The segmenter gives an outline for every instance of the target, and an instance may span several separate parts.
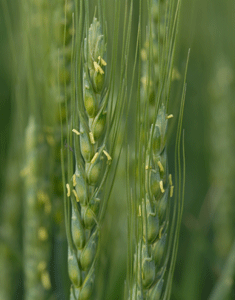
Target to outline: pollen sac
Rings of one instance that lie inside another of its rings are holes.
[[[148,250],[147,250],[145,245],[143,246],[142,255],[142,282],[143,286],[145,289],[150,287],[154,280],[155,276],[155,264],[153,260],[148,254]]]
[[[91,162],[88,166],[86,171],[88,182],[91,185],[96,185],[96,184],[98,181],[99,180],[102,168],[103,161],[102,158],[102,152],[100,152],[97,156],[97,157],[94,162],[92,160]]]
[[[94,155],[94,147],[91,143],[89,135],[89,134],[83,127],[81,122],[80,124],[80,144],[81,152],[83,157],[86,162],[90,162],[92,158]]]
[[[91,127],[95,140],[98,140],[103,134],[105,129],[106,121],[106,111],[105,113],[101,113],[97,115],[92,124],[92,127]]]
[[[78,262],[76,257],[72,250],[70,248],[68,251],[68,272],[70,279],[76,288],[81,286],[81,278],[82,280],[81,274],[81,270],[79,268]]]
[[[77,214],[73,206],[72,207],[72,215],[71,226],[71,230],[73,241],[77,249],[82,249],[84,245],[85,241],[85,234],[82,226],[80,217],[78,211]]]
[[[164,255],[165,246],[166,244],[166,239],[167,235],[166,233],[152,245],[152,252],[153,258],[155,262],[156,265],[159,266],[161,262]]]
[[[82,286],[80,293],[79,300],[90,300],[91,298],[94,287],[94,281],[95,277],[94,270],[90,271],[92,272],[89,272]]]
[[[149,199],[147,197],[146,202],[146,208],[147,226],[147,239],[148,243],[152,243],[157,238],[159,231],[159,219],[156,213],[153,212]],[[144,227],[144,232],[146,232],[146,230]],[[143,204],[144,206],[144,201]],[[144,226],[145,228],[145,223]],[[144,209],[143,210],[144,212]]]
[[[159,171],[161,180],[163,180],[164,184],[166,182],[167,170],[167,152],[165,147],[164,149],[160,156],[155,156],[154,159],[155,164],[158,166]]]
[[[162,291],[164,280],[161,278],[151,289],[149,292],[149,298],[147,299],[152,300],[159,300],[161,296],[162,292]]]
[[[83,172],[82,172],[78,169],[76,169],[75,176],[76,184],[75,189],[78,196],[78,198],[79,202],[83,205],[86,205],[88,197],[87,192],[87,187]]]
[[[86,77],[86,72],[84,72],[83,79],[83,87],[84,105],[87,113],[90,118],[94,118],[96,114],[97,109],[97,105],[94,93],[92,93],[91,87],[89,82]]]
[[[162,196],[159,202],[157,207],[158,213],[160,220],[161,223],[164,220],[167,208],[168,202],[168,193],[169,195],[168,187],[165,192]]]
[[[94,260],[96,253],[97,249],[98,237],[98,231],[96,230],[92,235],[85,246],[81,254],[80,259],[81,266],[84,271],[88,270],[91,266]]]

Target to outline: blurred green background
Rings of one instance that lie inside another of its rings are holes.
[[[185,202],[173,288],[172,299],[177,300],[185,300],[208,299],[209,295],[221,274],[235,237],[235,187],[234,183],[235,173],[235,98],[235,6],[235,0],[182,0],[176,56],[176,64],[181,74],[183,74],[188,49],[191,49],[187,80],[187,90],[183,126],[185,131],[186,177]],[[6,155],[8,148],[12,121],[11,106],[12,89],[11,72],[11,60],[8,39],[3,10],[0,10],[0,143],[0,193],[3,194],[6,163]],[[106,299],[122,299],[120,287],[123,283],[125,275],[125,255],[121,252],[123,248],[119,243],[116,249],[109,276],[113,278],[113,282],[109,282],[111,287]],[[120,224],[125,224],[126,213],[117,215],[113,220],[107,220],[111,232],[106,236],[125,244],[126,238],[126,228],[122,228]],[[235,287],[229,296],[220,300],[235,299]],[[109,209],[126,210],[112,202]],[[172,141],[170,149],[170,161],[173,161],[174,146]],[[17,20],[17,10],[11,5],[13,19]],[[122,183],[117,181],[114,188],[114,194]],[[135,17],[138,13],[138,8],[134,8]],[[173,94],[170,100],[174,101]]]

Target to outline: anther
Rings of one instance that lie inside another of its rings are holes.
[[[44,227],[40,227],[38,231],[38,238],[42,241],[44,241],[48,239],[48,233],[46,228]]]
[[[169,174],[169,183],[171,187],[173,185],[172,178],[172,174]]]
[[[47,142],[50,146],[54,146],[55,144],[55,140],[52,135],[47,135],[46,138]]]
[[[164,172],[164,168],[161,162],[159,160],[158,163],[157,163],[161,172]]]
[[[173,196],[174,188],[173,184],[170,188],[170,196],[172,199]]]
[[[93,164],[96,160],[99,154],[97,153],[99,152],[96,152],[91,161],[91,164]]]
[[[30,174],[30,169],[31,168],[28,167],[24,168],[24,169],[20,171],[20,175],[21,177],[25,177],[26,175]]]
[[[143,215],[141,213],[141,206],[139,204],[139,212],[138,216],[139,216]]]
[[[79,133],[76,129],[72,129],[72,133],[73,131],[76,135],[80,135],[80,131]]]
[[[72,191],[75,197],[77,202],[79,202],[79,200],[76,190],[73,189]]]
[[[104,153],[108,160],[108,161],[112,160],[111,156],[109,154],[106,150],[103,150],[103,154]]]
[[[77,183],[76,182],[76,175],[74,173],[72,177],[73,181],[73,186],[75,187]]]
[[[163,181],[161,179],[160,184],[159,182],[161,192],[164,193],[165,191],[163,185]]]
[[[67,192],[67,197],[70,197],[71,193],[70,192],[70,187],[68,183],[66,184]]]
[[[103,58],[102,59],[100,55],[98,58],[101,62],[101,65],[106,66],[107,64]]]
[[[89,132],[89,136],[90,138],[91,144],[95,144],[95,141],[94,136],[92,132]]]
[[[95,70],[98,74],[98,71],[102,76],[104,73],[103,69],[99,66],[97,62],[93,61],[95,62],[93,62]]]
[[[166,120],[167,119],[173,118],[173,114],[169,114],[171,115],[166,116]]]
[[[37,267],[38,271],[41,272],[45,270],[47,266],[46,262],[45,261],[41,261],[41,263],[40,261]]]
[[[45,289],[47,290],[51,289],[51,283],[48,271],[45,270],[42,274],[41,277],[42,284]]]

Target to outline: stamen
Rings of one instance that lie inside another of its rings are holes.
[[[174,188],[173,184],[170,188],[170,198],[174,197],[173,196]]]
[[[169,174],[169,183],[171,187],[173,185],[172,178],[172,174]]]
[[[161,172],[164,172],[164,168],[161,162],[162,161],[158,161],[158,163],[157,163]]]
[[[98,74],[98,71],[102,76],[104,73],[104,72],[102,68],[100,67],[98,63],[94,61],[93,63],[94,65],[95,70]]]
[[[92,164],[95,162],[99,154],[98,153],[97,151],[91,161]]]
[[[94,136],[92,132],[89,132],[89,134],[90,140],[92,144],[95,144],[95,141]]]
[[[112,160],[111,156],[109,154],[106,150],[103,150],[103,154],[104,153],[108,160],[108,161]]]
[[[72,133],[73,131],[76,135],[80,135],[80,131],[79,133],[76,129],[72,129]]]
[[[163,185],[163,181],[161,179],[160,184],[159,182],[161,192],[164,193],[165,191]]]
[[[98,58],[101,62],[101,65],[106,66],[107,64],[103,58],[102,59],[100,55]]]
[[[70,197],[71,193],[70,192],[70,187],[68,183],[66,184],[67,192],[67,197]]]
[[[76,190],[73,189],[72,191],[75,197],[77,202],[79,202],[79,200]]]
[[[72,177],[73,181],[73,186],[75,187],[77,183],[76,180],[76,175],[74,173]]]

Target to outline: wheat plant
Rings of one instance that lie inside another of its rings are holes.
[[[36,0],[1,0],[0,34],[8,39],[9,48],[0,47],[0,61],[9,71],[8,85],[4,87],[0,84],[0,91],[8,89],[10,101],[6,104],[1,93],[1,112],[5,106],[12,112],[11,119],[4,123],[0,117],[1,148],[0,197],[1,212],[0,249],[0,299],[80,300],[85,299],[107,300],[114,299],[142,300],[173,299],[234,299],[234,277],[233,190],[232,186],[234,162],[233,155],[233,67],[227,51],[223,50],[227,63],[220,57],[221,47],[214,52],[206,50],[217,23],[223,27],[227,20],[222,22],[218,16],[229,15],[229,0],[215,13],[212,6],[212,0],[188,2],[183,0]],[[193,50],[190,59],[186,102],[186,76],[189,59],[187,53],[190,42]],[[185,179],[187,200],[183,217]],[[9,137],[3,132],[8,123],[11,127]],[[221,36],[214,33],[216,46]],[[7,160],[2,154],[3,148],[8,151]],[[0,79],[6,76],[0,64],[1,74]],[[193,250],[187,250],[191,240]],[[197,118],[201,112],[206,118]],[[203,91],[202,82],[207,86]],[[185,165],[185,145],[186,149],[186,170]],[[179,254],[176,262],[178,246]]]
[[[129,237],[134,236],[134,250],[131,244],[129,256],[133,258],[129,263],[129,275],[126,293],[127,299],[169,299],[171,289],[172,273],[174,268],[175,254],[177,247],[176,243],[182,215],[183,194],[181,194],[181,173],[180,150],[181,128],[184,97],[184,92],[182,98],[182,105],[180,110],[176,143],[176,156],[178,160],[175,174],[179,177],[179,186],[177,186],[178,197],[173,198],[174,190],[172,175],[168,172],[167,151],[167,135],[168,123],[174,115],[168,113],[169,94],[171,85],[173,72],[174,50],[178,13],[180,2],[174,1],[148,1],[147,6],[149,24],[147,32],[147,42],[145,42],[145,48],[141,50],[143,63],[140,73],[144,74],[138,98],[138,102],[136,126],[136,138],[135,171],[137,178],[134,184],[133,193],[129,193],[130,203]],[[173,206],[171,201],[176,201]]]

